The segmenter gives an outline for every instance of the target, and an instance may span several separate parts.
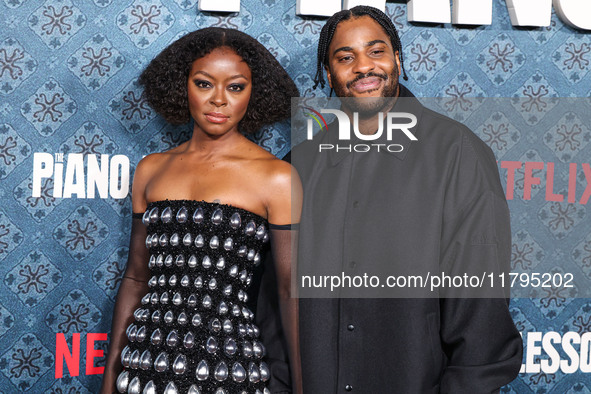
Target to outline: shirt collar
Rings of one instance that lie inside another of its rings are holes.
[[[359,143],[376,144],[383,144],[379,151],[393,156],[400,160],[404,160],[414,141],[412,141],[402,132],[394,132],[392,135],[392,140],[387,140],[385,129],[382,135],[379,139],[372,141],[359,141]],[[417,117],[417,125],[410,130],[416,135],[419,128],[423,107],[413,94],[404,85],[400,84],[399,97],[403,100],[397,100],[394,106],[390,112],[405,112],[413,114]],[[344,146],[343,142],[338,142],[338,129],[336,121],[328,125],[326,133],[322,141],[336,146],[339,145]],[[328,153],[332,165],[337,165],[347,156],[354,153],[343,149],[337,150],[332,148]],[[399,151],[388,151],[385,147],[391,144],[399,144],[403,149]]]

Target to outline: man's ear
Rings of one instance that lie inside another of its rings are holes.
[[[395,59],[396,64],[398,68],[398,75],[401,75],[402,69],[401,71],[401,67],[399,55],[399,51],[395,51],[394,53]]]
[[[333,88],[332,85],[331,77],[331,73],[329,67],[327,66],[325,66],[326,75],[328,84],[331,89]]]

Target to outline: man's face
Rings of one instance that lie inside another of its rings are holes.
[[[387,99],[398,96],[398,79],[400,72],[400,64],[398,52],[394,52],[390,38],[379,24],[369,16],[361,16],[340,22],[337,26],[328,50],[328,56],[327,79],[338,97],[346,97],[361,98],[361,100],[351,100],[349,107],[354,106],[351,110],[358,112],[362,115],[370,116],[381,110],[386,109],[393,104],[393,99]]]

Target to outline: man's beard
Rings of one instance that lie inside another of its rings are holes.
[[[353,112],[357,112],[361,118],[365,118],[373,116],[378,112],[384,112],[390,109],[393,105],[397,95],[398,85],[398,70],[394,68],[389,78],[386,74],[381,74],[373,72],[359,75],[353,80],[343,84],[331,78],[331,83],[337,97],[346,98],[343,102],[343,106]],[[369,77],[377,77],[383,79],[386,83],[381,93],[381,96],[375,97],[354,97],[350,90],[353,84],[362,79]]]

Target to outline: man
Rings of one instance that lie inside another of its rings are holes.
[[[341,275],[434,273],[444,271],[456,274],[488,268],[496,274],[508,269],[511,245],[508,210],[492,151],[466,127],[423,107],[398,80],[403,69],[401,46],[395,27],[385,14],[373,7],[359,6],[333,15],[323,28],[319,40],[316,83],[324,85],[324,72],[332,90],[343,99],[342,110],[351,118],[357,112],[358,131],[367,137],[377,132],[380,112],[394,111],[415,114],[418,123],[411,130],[416,142],[400,131],[387,140],[384,133],[374,141],[395,145],[394,149],[361,153],[333,149],[319,152],[320,143],[325,147],[339,145],[337,121],[292,152],[292,162],[300,174],[305,192],[300,234],[298,285],[305,274]],[[521,338],[512,321],[506,298],[436,298],[405,298],[404,291],[396,293],[398,298],[356,298],[355,289],[340,289],[341,298],[326,298],[327,290],[300,288],[300,337],[304,393],[492,393],[513,380],[519,371],[522,355]]]

